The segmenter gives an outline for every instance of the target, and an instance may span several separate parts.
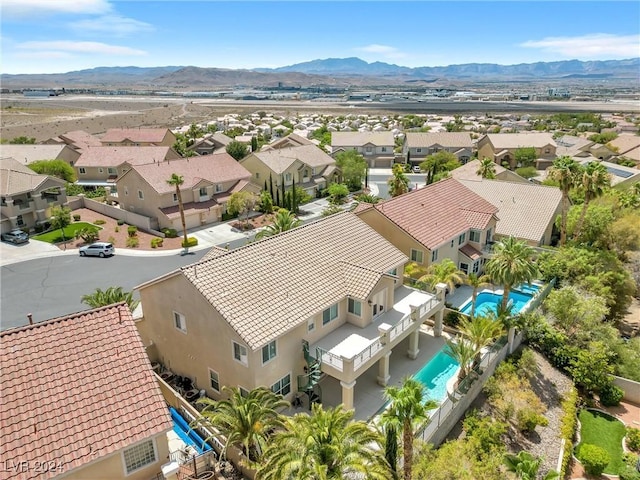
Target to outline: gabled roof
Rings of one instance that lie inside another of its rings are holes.
[[[470,133],[466,132],[407,132],[405,135],[405,142],[409,148],[427,148],[434,145],[439,145],[445,148],[467,148],[471,149],[473,145]]]
[[[520,133],[488,134],[486,135],[495,149],[515,149],[523,147],[531,147],[540,148],[549,145],[556,146],[556,143],[551,133],[545,133]]]
[[[561,201],[561,193],[558,188],[526,183],[480,179],[478,180],[459,180],[463,185],[485,199],[498,208],[498,214],[499,220],[496,226],[496,234],[539,242],[542,238],[550,223],[554,221]]]
[[[264,146],[262,150],[279,149],[289,147],[299,146],[306,145],[314,145],[314,143],[307,139],[301,136],[294,133],[292,133],[287,136],[277,140],[270,144]]]
[[[482,178],[476,174],[480,166],[480,160],[476,159],[455,169],[450,172],[451,177],[459,180],[468,179],[472,180]],[[495,170],[496,176],[508,170],[500,165],[494,163]]]
[[[181,190],[190,189],[203,180],[216,184],[249,179],[252,175],[248,171],[227,153],[221,153],[210,155],[193,157],[141,165],[133,165],[131,170],[135,171],[157,192],[161,194],[175,191],[175,187],[166,183],[173,173],[182,176],[184,181]],[[127,171],[116,183],[129,175]],[[139,149],[144,147],[130,147]]]
[[[0,332],[0,347],[2,398],[0,405],[0,450],[28,464],[32,467],[21,471],[21,479],[55,477],[61,472],[36,471],[33,465],[44,460],[63,466],[65,473],[115,453],[135,443],[170,430],[172,423],[164,401],[152,372],[151,366],[127,305],[121,303]]]
[[[56,182],[61,186],[65,185],[64,181],[51,176],[38,174],[26,166],[12,158],[0,158],[0,193],[3,195],[15,195],[35,190],[41,185],[48,180],[55,184]]]
[[[349,295],[365,300],[374,286],[386,273],[407,261],[407,257],[379,234],[350,212],[343,212],[228,252],[217,251],[198,263],[181,268],[179,272],[202,294],[247,344],[251,349],[255,350],[305,322],[310,318]],[[145,288],[148,283],[138,288]]]
[[[133,165],[137,165],[164,161],[171,156],[172,151],[170,147],[164,146],[100,146],[98,147],[89,147],[83,150],[80,156],[74,164],[75,167],[116,167],[126,163]]]
[[[99,139],[103,143],[120,143],[128,140],[133,142],[148,143],[161,143],[170,131],[169,129],[165,128],[114,128],[109,130]]]
[[[332,132],[332,139],[331,143],[332,147],[354,147],[363,146],[368,143],[378,146],[394,146],[395,143],[393,133],[390,131],[384,131],[382,132]]]
[[[59,135],[59,138],[67,144],[75,145],[81,148],[85,148],[88,146],[101,146],[100,139],[85,131],[81,130],[71,131],[64,134]]]
[[[313,144],[290,147],[253,152],[251,155],[255,156],[269,168],[277,174],[281,174],[297,161],[307,165],[313,168],[335,164],[335,160],[329,155]],[[247,159],[243,159],[240,163],[244,163]]]
[[[375,209],[427,248],[432,250],[455,237],[471,229],[484,229],[497,212],[497,208],[453,178],[448,178],[425,187],[374,205]]]
[[[620,135],[609,143],[610,145],[617,147],[619,155],[624,155],[625,153],[636,148],[640,145],[640,136],[628,134],[623,134],[625,135]]]
[[[71,148],[64,144],[51,145],[39,144],[5,144],[0,147],[1,155],[4,157],[11,157],[23,164],[28,164],[40,160],[44,160],[59,159],[64,150],[69,148]]]

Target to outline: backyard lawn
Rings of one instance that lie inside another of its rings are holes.
[[[43,241],[45,242],[54,244],[63,241],[62,235],[60,229],[56,229],[31,237],[35,240]],[[64,238],[67,240],[75,238],[76,231],[89,226],[94,226],[101,230],[101,227],[85,222],[74,222],[64,228]]]
[[[604,473],[617,475],[619,470],[623,465],[622,456],[623,452],[622,445],[622,440],[625,435],[625,427],[623,423],[607,414],[596,411],[583,409],[578,415],[581,425],[580,435],[582,440],[576,449],[576,457],[582,444],[591,444],[599,446],[603,448],[609,453],[611,460],[604,470]]]

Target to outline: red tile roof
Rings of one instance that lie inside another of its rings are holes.
[[[1,460],[29,461],[30,469],[13,474],[2,471],[1,478],[51,478],[61,472],[47,474],[34,471],[35,462],[52,461],[62,466],[65,473],[128,447],[133,444],[172,429],[172,423],[128,307],[121,303],[0,332],[0,383],[2,387],[2,401],[0,405],[0,449],[5,457]]]
[[[434,249],[458,235],[471,229],[484,229],[499,209],[453,178],[449,178],[422,188],[377,204],[373,207],[430,250]]]
[[[148,143],[161,143],[169,131],[167,128],[126,128],[122,129],[118,128],[108,129],[106,133],[100,139],[102,143],[119,143],[128,140],[133,142]]]
[[[464,244],[459,250],[459,251],[472,260],[476,260],[482,257],[482,252],[479,251],[471,245],[469,244]]]

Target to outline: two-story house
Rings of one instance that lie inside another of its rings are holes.
[[[40,224],[48,222],[51,216],[51,207],[65,205],[67,201],[66,192],[66,183],[62,180],[51,176],[38,174],[13,158],[0,158],[0,194],[1,232],[4,233],[17,228],[29,230]]]
[[[435,317],[435,335],[441,334],[444,290],[437,296],[403,286],[402,275],[408,257],[350,212],[343,212],[230,251],[215,247],[199,262],[179,269],[138,286],[145,318],[137,323],[143,340],[155,346],[156,358],[176,374],[189,376],[214,399],[222,398],[222,386],[237,386],[246,391],[264,385],[288,399],[298,394],[323,402],[322,393],[329,386],[340,391],[338,403],[354,409],[359,387],[386,385],[390,378],[390,363],[401,361],[405,352],[413,360],[419,354],[420,325],[429,317]],[[384,404],[380,394],[372,413]],[[391,357],[399,345],[404,351]],[[364,375],[371,368],[376,375]]]
[[[3,453],[1,477],[25,480],[58,478],[77,479],[109,479],[146,480],[159,477],[162,464],[167,463],[169,454],[167,434],[173,426],[169,412],[152,371],[151,365],[127,305],[120,303],[44,321],[0,332],[0,383],[2,387],[2,403],[0,407],[0,448]]]
[[[61,134],[59,136],[50,138],[41,143],[51,145],[66,145],[75,150],[82,150],[88,147],[103,146],[99,138],[83,130],[75,130],[77,131],[72,131]]]
[[[216,154],[138,165],[127,165],[127,172],[116,180],[117,198],[121,208],[130,211],[156,219],[160,228],[170,228],[182,230],[176,187],[166,183],[174,173],[183,177],[184,182],[180,189],[187,228],[218,222],[226,211],[226,202],[233,193],[239,191],[250,191],[257,194],[260,190],[249,182],[251,174],[227,153]]]
[[[413,261],[425,268],[446,258],[450,259],[465,273],[478,273],[482,271],[488,254],[487,245],[493,242],[496,229],[498,208],[475,193],[452,177],[374,205],[360,204],[354,213],[398,248]]]
[[[186,149],[192,151],[199,155],[210,155],[214,153],[218,153],[225,152],[226,146],[234,140],[221,132],[215,132],[204,136],[203,138],[198,139]]]
[[[494,134],[486,134],[479,139],[477,145],[479,159],[489,158],[499,165],[508,165],[512,170],[521,166],[517,165],[515,154],[518,149],[534,147],[537,156],[536,169],[543,170],[547,168],[557,156],[556,151],[557,145],[551,133],[545,132],[538,132],[536,133],[516,133]]]
[[[413,166],[418,165],[428,156],[436,153],[440,151],[446,151],[453,154],[457,157],[461,164],[465,164],[473,157],[473,145],[470,133],[466,132],[407,132],[403,141],[402,152],[405,161]]]
[[[27,165],[40,160],[61,160],[73,166],[75,161],[79,158],[80,152],[71,146],[64,144],[8,144],[2,146],[1,157],[12,157],[24,165]]]
[[[340,170],[336,167],[335,159],[313,144],[305,144],[297,146],[279,146],[279,148],[267,148],[250,154],[239,162],[244,167],[251,173],[251,181],[259,187],[271,189],[270,181],[276,191],[284,184],[285,188],[289,188],[294,184],[303,189],[314,198],[320,190],[327,188],[329,184],[340,180]]]
[[[384,131],[380,132],[332,132],[331,137],[331,153],[334,157],[339,151],[355,150],[362,155],[371,168],[389,168],[393,165],[395,156],[394,152],[395,142],[393,133],[389,131]]]
[[[586,138],[566,135],[556,139],[557,146],[556,153],[557,157],[564,156],[569,156],[577,159],[596,160],[608,160],[617,153],[604,145],[591,141]]]
[[[101,136],[100,140],[103,146],[161,146],[172,147],[176,141],[175,134],[166,128],[114,128],[108,130]]]

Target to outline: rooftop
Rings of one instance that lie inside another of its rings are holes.
[[[170,131],[165,128],[115,128],[107,130],[100,140],[103,143],[120,143],[128,140],[132,142],[151,143],[161,143]]]
[[[277,174],[281,174],[297,161],[302,163],[311,167],[320,167],[335,164],[335,160],[329,155],[313,144],[281,148],[272,148],[251,153],[259,159],[268,167]]]
[[[74,165],[76,167],[117,167],[125,163],[132,165],[138,165],[147,163],[162,162],[171,156],[172,151],[170,147],[162,146],[144,146],[140,147],[130,146],[92,146],[82,150],[82,153]]]
[[[499,134],[487,134],[488,139],[490,140],[495,149],[514,149],[522,147],[533,147],[540,148],[549,145],[556,145],[556,144],[551,133],[507,133]]]
[[[332,132],[332,140],[331,145],[334,147],[351,147],[362,146],[368,143],[379,146],[392,146],[395,144],[393,133],[389,131],[383,131],[381,132]]]
[[[49,180],[54,184],[58,184],[64,186],[64,182],[54,177],[38,174],[26,166],[22,164],[13,158],[5,158],[0,158],[0,193],[3,195],[14,195],[26,192],[31,192],[46,181]]]
[[[434,145],[439,145],[446,148],[472,148],[472,141],[470,133],[466,132],[407,132],[405,135],[406,143],[409,148],[422,147],[428,147]]]

